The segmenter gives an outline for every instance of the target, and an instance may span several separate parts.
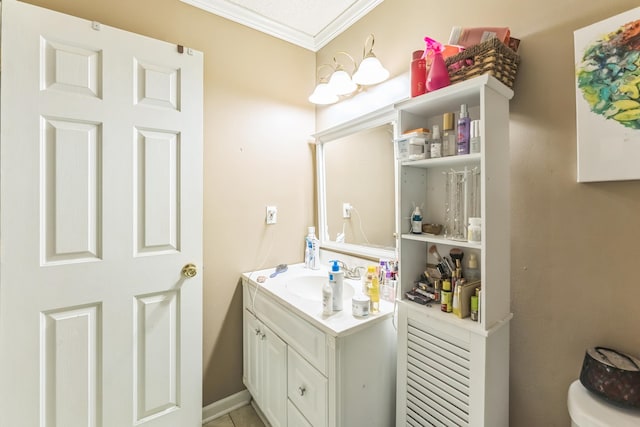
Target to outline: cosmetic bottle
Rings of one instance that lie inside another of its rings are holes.
[[[452,296],[452,313],[458,317],[462,317],[461,310],[461,294],[463,286],[459,283],[456,286]]]
[[[422,216],[421,212],[420,207],[416,206],[412,214],[411,221],[411,233],[414,234],[422,234]]]
[[[458,121],[457,144],[457,154],[460,155],[465,154],[469,154],[470,150],[469,144],[470,140],[470,121],[467,104],[462,104],[461,106],[460,117]]]
[[[339,269],[338,261],[330,261],[333,263],[329,275],[329,282],[331,286],[333,295],[332,296],[332,303],[334,311],[341,311],[343,308],[343,288],[344,272]]]
[[[442,157],[442,143],[440,135],[440,130],[438,125],[434,125],[432,132],[432,137],[430,145],[430,158],[437,158]]]
[[[481,243],[481,238],[482,218],[474,217],[469,218],[468,235],[468,242],[473,243]]]
[[[315,270],[319,269],[319,242],[315,235],[315,227],[311,225],[308,229],[308,233],[305,239],[305,268],[313,269]]]
[[[425,51],[421,50],[417,50],[412,53],[411,72],[411,97],[415,97],[426,93],[426,66]]]
[[[480,125],[480,120],[471,120],[470,141],[470,153],[475,154],[480,153],[481,151]]]
[[[452,156],[457,154],[457,137],[454,126],[454,113],[445,113],[443,116],[442,141],[442,157],[448,156]]]
[[[322,289],[322,298],[323,314],[328,315],[332,314],[333,310],[333,291],[331,286],[329,282],[326,282]]]
[[[375,266],[369,266],[366,273],[366,277],[365,281],[367,289],[366,293],[370,300],[370,308],[369,312],[374,314],[379,312],[379,303],[380,299],[379,286],[379,280],[377,275]]]
[[[446,312],[452,312],[452,298],[451,283],[449,279],[444,279],[442,283],[442,289],[440,294],[441,304],[441,311]]]
[[[480,280],[480,271],[478,265],[478,260],[476,254],[472,252],[469,256],[466,270],[465,271],[465,278],[470,282],[477,281],[475,280]]]

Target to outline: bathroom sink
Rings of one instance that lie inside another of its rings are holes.
[[[302,276],[288,281],[285,286],[288,292],[294,295],[308,300],[317,301],[322,301],[322,288],[328,281],[328,277],[320,276]],[[350,300],[354,293],[353,287],[346,281],[343,282],[343,300]]]

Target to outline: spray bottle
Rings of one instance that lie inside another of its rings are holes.
[[[425,36],[426,47],[425,54],[432,57],[431,65],[427,77],[426,84],[428,91],[433,91],[450,85],[450,81],[446,64],[442,55],[444,49],[443,45],[435,40]]]

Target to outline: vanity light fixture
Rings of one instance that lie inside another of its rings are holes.
[[[334,56],[333,60],[334,64],[334,71],[329,80],[329,86],[337,96],[343,96],[349,95],[358,89],[358,85],[352,80],[352,76],[344,69],[343,65],[338,62]],[[341,54],[349,58],[354,65],[354,72],[356,69],[356,63],[352,56],[346,52],[340,51],[336,55]]]
[[[353,81],[357,84],[363,86],[376,84],[386,80],[389,76],[389,71],[384,68],[379,60],[373,52],[374,40],[373,34],[370,34],[368,38],[365,41],[365,46],[363,50],[363,59],[357,71],[353,76]],[[368,52],[366,48],[368,40],[371,40],[371,45]]]
[[[327,76],[319,76],[318,78],[319,82],[314,91],[308,98],[309,102],[319,105],[327,105],[335,103],[339,100],[338,95],[330,88],[329,84],[329,80]],[[324,64],[318,67],[318,72],[324,67],[330,67],[328,64]]]
[[[333,66],[325,64],[318,67],[318,71],[324,67],[330,67],[333,71],[329,79],[325,77],[318,77],[319,82],[309,99],[311,103],[322,105],[332,104],[338,101],[341,96],[347,96],[364,86],[374,85],[380,83],[389,77],[389,72],[384,68],[379,60],[373,52],[374,38],[373,34],[370,34],[365,41],[365,45],[363,51],[363,59],[359,66],[352,56],[346,52],[340,51],[333,58]],[[346,56],[353,62],[355,72],[352,76],[347,72],[342,64],[337,61],[336,56],[339,54]],[[371,43],[369,48],[367,49],[369,42]]]

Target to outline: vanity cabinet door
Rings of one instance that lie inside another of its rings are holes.
[[[262,368],[262,396],[263,406],[261,406],[265,415],[270,422],[272,427],[287,426],[287,347],[286,343],[267,327],[262,325],[263,335],[260,336],[262,341],[262,346],[261,350],[263,355],[264,361]]]
[[[260,371],[260,365],[261,359],[259,355],[259,346],[260,342],[259,335],[261,333],[258,320],[249,312],[245,309],[243,319],[243,344],[244,348],[243,357],[243,380],[248,390],[256,401],[258,401],[259,396],[259,391],[261,387],[259,375]]]
[[[285,342],[247,310],[244,310],[244,327],[243,340],[244,344],[243,375],[244,382],[252,396],[273,427],[285,427],[287,423],[287,385],[286,381],[287,369],[287,346]]]

